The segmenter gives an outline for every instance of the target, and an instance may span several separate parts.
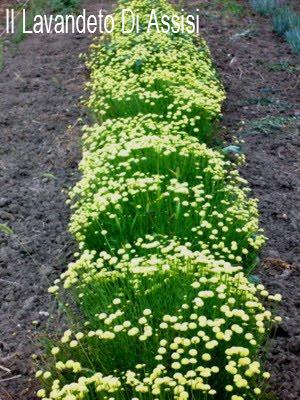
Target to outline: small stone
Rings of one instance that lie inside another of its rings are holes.
[[[295,354],[300,354],[300,337],[296,337],[289,340],[288,347],[289,351],[290,351]]]
[[[24,303],[22,310],[24,311],[28,311],[32,310],[33,307],[36,300],[37,300],[37,296],[34,295],[30,297],[25,300]]]
[[[0,207],[4,207],[10,204],[11,202],[11,200],[7,198],[3,197],[1,197],[0,200]]]
[[[47,317],[49,316],[49,312],[41,311],[39,311],[39,315]]]

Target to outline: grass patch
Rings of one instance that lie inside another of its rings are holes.
[[[283,60],[275,63],[264,63],[265,67],[270,71],[275,72],[279,72],[286,71],[291,73],[295,72],[299,70],[299,67],[289,61],[287,61]]]
[[[296,54],[300,54],[300,25],[299,27],[295,27],[291,29],[285,33],[285,37],[287,41],[290,45],[293,50]]]
[[[279,131],[295,121],[297,119],[293,117],[272,116],[268,116],[249,121],[246,125],[246,127],[243,131],[244,134],[257,134],[261,133],[267,135],[279,132]]]
[[[35,15],[40,14],[47,11],[58,14],[70,14],[76,11],[76,10],[79,5],[81,0],[33,0],[27,4],[27,21],[26,19],[27,24],[26,28],[29,29],[32,27]],[[14,42],[17,43],[21,42],[27,34],[23,32],[23,24],[21,19],[17,21],[15,34],[13,38]]]
[[[225,0],[221,2],[223,8],[226,13],[231,14],[237,17],[239,17],[245,14],[246,10],[244,6],[238,2],[234,0]]]
[[[26,28],[28,29],[32,26],[35,15],[39,14],[43,12],[47,6],[48,2],[48,0],[32,0],[31,2],[27,3],[26,7],[27,17],[27,24]],[[13,41],[17,44],[23,40],[25,38],[26,34],[23,30],[23,25],[22,18],[17,20],[16,28],[15,33],[13,37]]]
[[[258,13],[264,16],[268,16],[272,14],[282,3],[282,1],[280,0],[250,0],[250,4],[253,10]]]
[[[284,37],[291,47],[296,54],[300,54],[300,18],[299,14],[294,11],[291,7],[285,6],[283,1],[279,0],[250,0],[250,3],[254,11],[255,11],[265,16],[271,16],[273,24],[273,30],[279,35]]]
[[[73,13],[77,9],[80,4],[80,1],[82,0],[48,0],[49,6],[53,12],[61,14],[68,14]]]
[[[202,4],[201,7],[205,7],[208,9],[210,8],[215,9],[220,7],[225,15],[228,15],[238,17],[245,15],[246,11],[246,8],[236,0],[213,0],[206,4]]]
[[[279,35],[284,35],[285,32],[290,30],[295,27],[300,27],[300,18],[291,8],[287,7],[279,7],[281,8],[277,9],[272,18],[273,26],[274,31]]]
[[[4,224],[1,223],[0,226],[0,232],[4,233],[8,235],[12,235],[14,233],[13,231],[8,225]]]

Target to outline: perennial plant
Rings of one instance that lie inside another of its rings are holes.
[[[69,202],[73,211],[69,229],[78,242],[78,251],[73,262],[48,291],[57,295],[62,292],[65,306],[72,320],[70,326],[49,350],[48,363],[36,373],[43,385],[36,395],[44,400],[95,400],[198,399],[239,400],[258,399],[264,393],[269,373],[265,371],[259,357],[272,323],[281,320],[265,307],[281,300],[279,295],[270,295],[263,285],[256,285],[248,281],[249,271],[254,267],[258,252],[265,239],[259,226],[256,200],[248,198],[247,182],[239,176],[237,163],[228,160],[225,154],[210,146],[215,123],[220,117],[224,91],[216,76],[207,47],[203,40],[187,34],[144,32],[121,36],[116,29],[109,39],[103,36],[92,47],[92,54],[88,61],[91,77],[88,87],[90,94],[87,105],[96,117],[96,123],[83,129],[83,157],[79,167],[83,177],[70,192]],[[155,7],[158,13],[175,12],[164,0],[133,0],[129,3],[122,1],[116,11],[125,6],[145,17]]]

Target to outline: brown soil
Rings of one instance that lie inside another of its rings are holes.
[[[84,111],[78,106],[78,99],[83,93],[83,84],[87,77],[87,73],[77,54],[87,51],[90,39],[87,35],[54,35],[42,37],[27,37],[17,48],[7,41],[5,53],[5,68],[0,74],[0,155],[0,185],[0,223],[11,227],[15,234],[8,235],[0,232],[0,286],[2,301],[0,308],[0,400],[34,400],[33,364],[30,357],[37,336],[50,321],[55,307],[46,293],[46,288],[66,266],[74,250],[74,243],[67,233],[69,210],[64,203],[66,196],[63,190],[71,185],[77,178],[77,164],[80,157],[80,123],[76,119],[81,116],[85,119]],[[224,9],[225,2],[194,1],[186,5],[192,10],[201,4],[204,8],[201,30],[208,43],[228,96],[224,109],[223,131],[225,136],[237,135],[245,140],[243,150],[247,157],[247,163],[242,172],[250,182],[254,195],[260,199],[261,221],[269,240],[264,250],[257,275],[271,290],[282,293],[284,299],[278,313],[285,319],[271,341],[271,348],[267,363],[272,375],[270,388],[279,400],[300,400],[300,356],[299,225],[299,156],[299,127],[296,120],[289,122],[283,129],[268,128],[267,132],[259,119],[270,116],[283,117],[300,117],[299,64],[285,42],[272,33],[270,21],[251,13],[246,1],[238,1],[244,7],[241,16]],[[94,11],[105,7],[98,0],[88,0],[88,8]],[[31,323],[37,321],[36,327]]]
[[[18,7],[23,4],[24,4],[26,0],[1,0],[0,7],[0,21],[5,19],[6,13],[6,9],[8,9]],[[1,27],[1,23],[0,25]]]

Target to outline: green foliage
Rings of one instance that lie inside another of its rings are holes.
[[[87,64],[91,71],[89,86],[90,96],[86,103],[95,116],[95,124],[83,128],[83,157],[79,167],[82,177],[70,192],[69,202],[73,211],[69,229],[79,244],[75,259],[48,292],[70,297],[72,306],[65,305],[71,321],[67,330],[57,338],[48,354],[48,364],[36,373],[44,387],[36,394],[44,400],[107,400],[143,399],[180,400],[213,398],[217,400],[256,400],[262,397],[269,374],[263,371],[260,355],[272,323],[279,320],[263,303],[280,301],[280,295],[270,296],[263,285],[249,282],[248,275],[253,268],[258,252],[265,240],[259,225],[256,200],[248,198],[247,182],[240,177],[237,166],[243,159],[238,146],[229,146],[218,151],[211,148],[214,126],[221,115],[221,105],[225,95],[216,75],[206,43],[192,35],[155,32],[125,35],[119,34],[120,8],[129,6],[128,1],[121,1],[115,15],[116,29],[110,37],[102,37],[94,44]],[[155,7],[158,14],[174,14],[174,9],[163,0],[131,0],[130,7],[140,18],[140,25],[145,26],[150,10]],[[229,161],[233,153],[236,161]]]
[[[72,13],[76,10],[80,3],[80,0],[49,0],[49,4],[53,12],[61,14],[67,14]]]
[[[222,10],[222,15],[237,17],[244,15],[246,11],[245,7],[236,0],[212,0],[209,2],[205,2],[201,3],[201,7],[204,11],[205,9],[205,14],[207,17],[216,18],[217,14],[216,13],[217,8]]]
[[[298,70],[297,66],[288,61],[282,60],[284,61],[276,62],[278,63],[265,64],[269,71],[278,72],[283,71],[287,71],[291,73],[292,73]]]
[[[279,0],[250,0],[250,4],[255,12],[257,12],[265,16],[270,15],[280,6],[282,2]]]
[[[222,4],[226,12],[230,13],[236,16],[240,16],[244,14],[245,12],[245,7],[237,1],[235,0],[226,0],[222,2]]]
[[[27,24],[26,29],[28,29],[32,26],[34,18],[36,14],[40,14],[47,7],[48,1],[49,0],[31,0],[33,1],[27,3],[26,5],[27,11]],[[22,20],[18,20],[17,23],[15,33],[13,37],[14,42],[17,43],[21,42],[25,37],[26,35],[23,30],[23,24]]]
[[[265,334],[272,321],[272,317],[259,300],[265,293],[261,285],[257,288],[236,268],[188,253],[182,247],[173,259],[165,256],[156,262],[138,264],[132,259],[109,274],[99,270],[97,278],[90,270],[91,281],[85,287],[82,279],[78,288],[82,323],[64,332],[57,346],[53,347],[49,356],[54,360],[54,367],[47,371],[41,370],[36,374],[42,378],[46,389],[47,397],[56,394],[58,399],[80,398],[91,400],[109,394],[116,399],[141,398],[146,394],[147,398],[180,399],[211,397],[217,399],[257,399],[261,391],[259,387],[268,375],[263,372],[257,358],[256,348],[265,341]],[[270,296],[270,301],[278,298]],[[170,268],[161,268],[166,264]],[[72,381],[71,385],[63,384]]]
[[[285,37],[287,41],[290,45],[295,53],[300,54],[300,25],[299,27],[295,27],[291,29],[285,33]]]
[[[0,232],[2,232],[8,235],[12,235],[14,232],[8,225],[4,224],[0,224]]]
[[[284,35],[284,33],[294,27],[299,26],[300,28],[300,18],[291,8],[287,7],[280,7],[273,16],[272,18],[274,31],[278,34],[280,35]]]
[[[292,48],[295,53],[300,53],[300,16],[289,7],[287,6],[282,6],[283,2],[280,0],[250,0],[250,4],[255,11],[265,16],[272,16],[273,26],[274,31],[279,35],[283,35]]]
[[[42,177],[51,179],[52,180],[58,179],[57,178],[54,174],[46,172],[42,174]]]
[[[222,7],[225,13],[228,14],[233,15],[238,17],[239,16],[243,15],[245,12],[245,7],[237,1],[235,0],[212,0],[211,4],[208,5],[211,6],[218,6]]]
[[[261,234],[254,238],[259,232],[255,202],[247,200],[247,188],[243,187],[236,170],[232,170],[231,164],[220,153],[207,148],[206,144],[200,144],[196,138],[187,136],[177,125],[155,120],[153,115],[140,117],[121,119],[114,119],[114,125],[109,120],[100,127],[96,125],[85,130],[83,159],[79,166],[84,177],[75,187],[71,193],[71,198],[77,200],[73,205],[74,213],[71,218],[70,231],[80,243],[83,249],[102,251],[116,250],[149,234],[162,237],[171,231],[174,238],[184,238],[191,243],[191,249],[205,249],[219,257],[229,260],[238,257],[237,262],[242,262],[250,268],[255,258],[254,248],[258,247],[262,239]],[[174,165],[182,166],[176,171],[172,170]],[[155,130],[149,135],[149,127]],[[224,220],[229,222],[222,228]],[[139,133],[134,129],[139,126]],[[228,230],[231,234],[225,237]],[[242,250],[246,254],[241,257]]]
[[[295,118],[291,117],[275,116],[269,116],[265,117],[253,120],[248,123],[246,128],[244,132],[247,133],[257,133],[270,134],[278,132],[278,131],[294,121],[295,121]]]
[[[40,14],[48,10],[55,13],[66,14],[74,12],[80,3],[80,0],[32,0],[26,4],[27,10],[27,18],[26,20],[27,24],[26,29],[31,29],[35,15]],[[26,35],[23,31],[23,24],[21,20],[19,20],[16,26],[16,30],[13,38],[15,43],[19,43],[24,39]]]
[[[213,67],[206,44],[201,40],[186,34],[164,34],[154,31],[150,34],[144,31],[137,35],[121,35],[121,9],[127,5],[122,3],[115,13],[115,32],[110,43],[106,43],[106,38],[102,36],[93,47],[93,52],[87,66],[91,69],[91,81],[88,86],[91,95],[86,104],[93,112],[98,119],[103,121],[112,118],[134,116],[138,114],[147,114],[164,115],[165,120],[175,122],[188,133],[199,132],[203,141],[211,141],[214,122],[220,118],[221,104],[224,98],[224,93]],[[175,12],[168,5],[156,8],[158,17],[164,14],[171,15]],[[136,12],[145,17],[139,21],[141,27],[146,27],[149,13],[143,13],[142,6],[138,6]]]

